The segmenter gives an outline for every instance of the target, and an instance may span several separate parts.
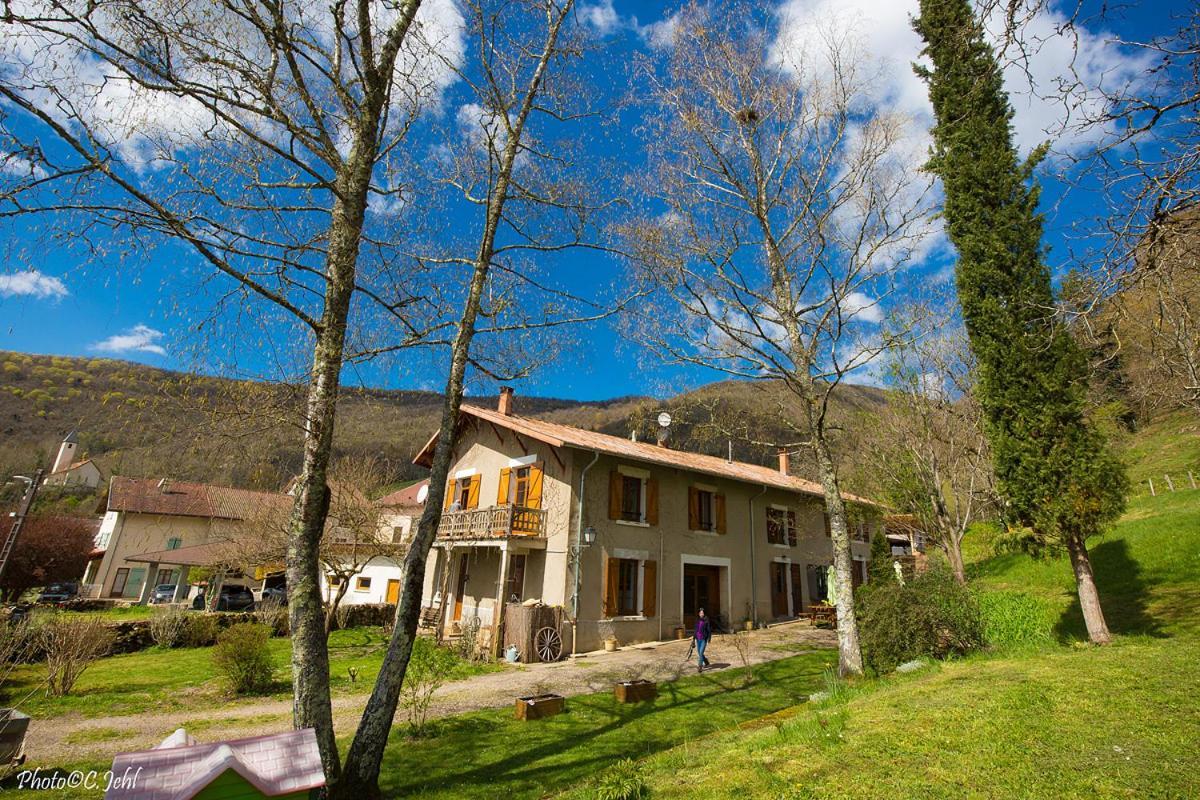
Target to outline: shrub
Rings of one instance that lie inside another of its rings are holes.
[[[86,669],[98,659],[109,653],[113,640],[113,632],[100,619],[81,617],[75,618],[54,614],[35,623],[35,633],[37,645],[45,655],[47,668],[47,693],[54,696],[66,696]]]
[[[1002,649],[1036,646],[1049,642],[1052,638],[1052,623],[1047,605],[1040,599],[1022,592],[1007,591],[979,592],[977,599],[981,612],[984,638],[989,646]]]
[[[267,626],[273,636],[287,636],[289,632],[289,618],[287,606],[277,600],[267,599],[257,603],[254,614],[255,619]]]
[[[260,693],[268,689],[272,682],[275,668],[269,645],[270,630],[264,625],[253,623],[237,623],[219,635],[213,655],[215,666],[226,678],[236,694]]]
[[[176,647],[182,645],[189,626],[189,617],[187,612],[180,608],[170,608],[156,609],[150,621],[150,634],[156,645],[166,648]]]
[[[881,673],[890,671],[900,664],[922,656],[944,658],[952,654],[963,654],[979,647],[983,642],[983,627],[978,604],[969,590],[957,582],[948,567],[938,564],[915,576],[904,585],[894,581],[881,581],[863,586],[860,590],[859,626],[864,656],[872,668]]]
[[[401,706],[406,709],[411,736],[421,736],[426,730],[429,708],[436,690],[445,683],[457,664],[455,654],[445,647],[438,645],[427,637],[418,637],[414,642],[412,652],[401,689]]]
[[[617,762],[605,771],[598,782],[595,795],[598,800],[639,800],[646,796],[646,789],[645,782],[638,763],[629,758],[625,758]]]
[[[188,647],[203,647],[213,645],[216,641],[221,628],[216,617],[207,613],[192,613],[188,615],[186,626],[182,636],[182,645]]]

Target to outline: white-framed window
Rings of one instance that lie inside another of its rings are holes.
[[[645,522],[645,477],[623,474],[621,478],[622,482],[621,501],[621,520],[628,522]]]

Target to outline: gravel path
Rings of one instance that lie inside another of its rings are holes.
[[[29,765],[47,767],[76,762],[110,760],[116,753],[153,747],[182,724],[201,741],[239,738],[288,729],[291,718],[290,700],[243,700],[213,708],[196,708],[192,713],[177,711],[167,714],[145,713],[135,715],[88,718],[72,715],[31,722],[26,748]],[[695,662],[683,663],[690,642],[684,640],[627,647],[613,653],[590,653],[557,663],[518,665],[445,685],[436,692],[430,718],[510,705],[516,697],[548,691],[570,696],[605,690],[618,680],[636,678],[668,681],[695,672]],[[751,633],[748,660],[753,664],[785,658],[798,653],[837,646],[834,632],[810,627],[804,623],[791,623]],[[343,734],[352,732],[368,696],[364,694],[336,695],[333,701],[336,730]],[[741,665],[740,657],[725,636],[716,636],[710,646],[709,658],[717,670]]]

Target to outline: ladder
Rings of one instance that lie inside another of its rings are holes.
[[[25,520],[36,496],[42,480],[44,470],[38,469],[35,473],[14,515],[15,519],[3,544],[0,548],[0,580],[2,578],[12,551],[14,548]]]

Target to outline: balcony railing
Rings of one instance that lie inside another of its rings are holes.
[[[502,505],[485,508],[446,512],[442,514],[437,538],[458,539],[500,538],[512,536],[545,537],[545,510],[511,505]]]

